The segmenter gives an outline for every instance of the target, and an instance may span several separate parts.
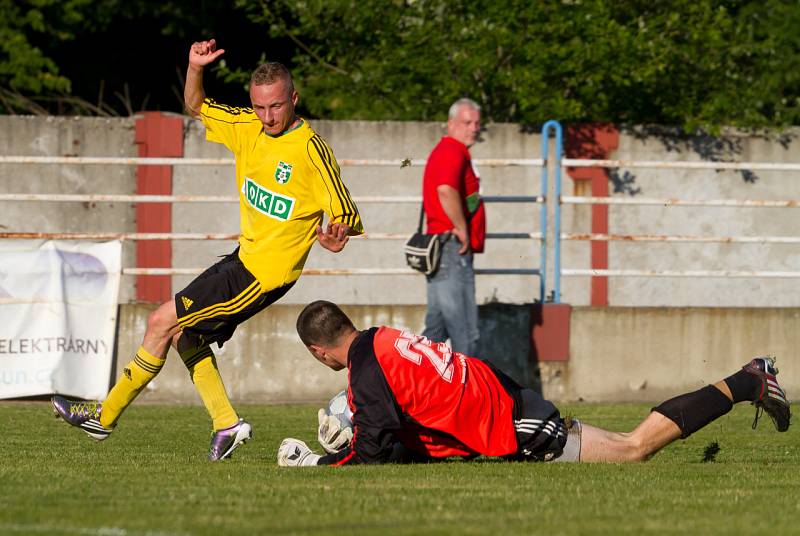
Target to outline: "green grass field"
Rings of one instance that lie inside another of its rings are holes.
[[[766,416],[755,432],[750,427],[753,409],[745,404],[684,442],[675,443],[644,464],[561,464],[507,463],[488,459],[427,465],[333,468],[278,468],[275,462],[276,448],[284,436],[300,437],[316,447],[316,408],[312,406],[239,406],[240,413],[254,424],[254,439],[238,450],[232,460],[216,464],[205,461],[210,426],[204,408],[136,405],[128,410],[116,432],[104,443],[95,443],[82,432],[52,418],[48,402],[0,402],[3,442],[0,452],[0,534],[71,534],[112,536],[186,534],[487,534],[687,533],[800,534],[800,456],[797,427],[779,435]],[[629,430],[648,412],[648,405],[564,405],[561,412],[574,414],[589,423],[617,430]],[[714,462],[702,463],[705,446],[717,440],[721,448]]]

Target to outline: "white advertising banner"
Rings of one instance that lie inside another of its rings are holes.
[[[121,266],[121,242],[89,243],[48,240],[1,240],[0,245],[0,399],[51,394],[61,394],[88,399],[103,399],[108,392],[113,356]]]

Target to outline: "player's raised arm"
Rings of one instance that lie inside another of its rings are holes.
[[[195,42],[190,48],[189,59],[185,83],[184,93],[185,109],[188,114],[195,118],[199,117],[202,104],[205,98],[205,94],[203,84],[203,71],[206,65],[211,63],[224,53],[224,49],[216,49],[216,40],[212,39],[207,41]]]

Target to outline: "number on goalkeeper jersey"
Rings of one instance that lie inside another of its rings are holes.
[[[395,342],[395,347],[402,357],[418,365],[421,365],[424,357],[428,360],[442,379],[450,383],[452,382],[455,369],[452,350],[445,343],[433,343],[425,337],[419,336],[404,330]],[[462,374],[462,383],[466,380]]]

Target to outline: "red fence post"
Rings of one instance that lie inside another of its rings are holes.
[[[135,124],[135,142],[138,146],[138,157],[183,157],[183,119],[178,116],[168,116],[159,112],[145,112],[137,116]],[[136,203],[136,233],[163,232],[172,232],[171,203]],[[172,166],[151,166],[137,166],[137,195],[172,195]],[[172,267],[172,254],[171,242],[167,240],[147,241],[139,240],[136,244],[136,266],[145,268],[154,267]],[[160,303],[167,301],[172,297],[171,276],[165,275],[138,275],[136,283],[136,297],[137,301]]]
[[[611,152],[619,146],[619,130],[611,124],[569,125],[566,130],[565,151],[568,158],[609,159]],[[604,168],[568,168],[567,172],[575,182],[575,190],[581,190],[580,181],[589,181],[592,197],[607,197],[609,193],[608,178],[608,170]],[[608,205],[591,205],[591,233],[605,234],[609,232],[609,216]],[[608,278],[604,276],[592,276],[591,281],[591,306],[608,306]],[[608,269],[608,241],[591,241],[591,269]]]

